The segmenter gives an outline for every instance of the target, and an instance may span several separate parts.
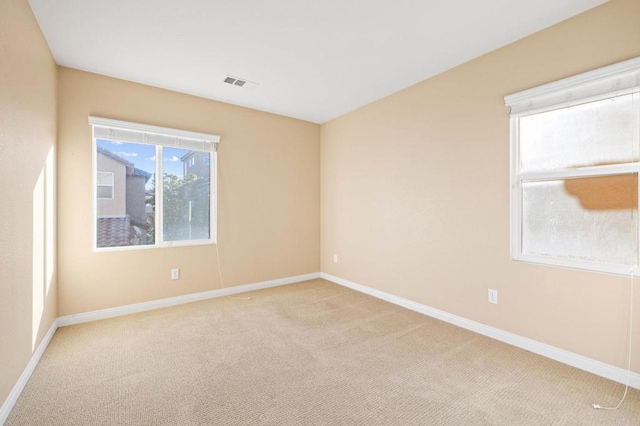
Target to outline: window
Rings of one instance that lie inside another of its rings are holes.
[[[208,157],[204,157],[203,160],[203,164],[208,166],[209,164],[210,166],[210,158]]]
[[[88,118],[93,127],[93,145],[95,190],[94,199],[95,247],[99,249],[128,248],[144,246],[155,247],[214,243],[216,234],[215,185],[216,146],[219,141],[218,136],[93,117]],[[193,164],[196,157],[203,158],[208,166],[190,170],[187,163]]]
[[[511,259],[558,266],[621,274],[637,273],[639,252],[638,199],[638,175],[640,171],[640,57],[631,60],[505,97],[505,102],[511,109]]]
[[[96,177],[96,182],[97,186],[96,189],[97,199],[113,199],[114,174],[109,172],[102,172],[98,171]]]

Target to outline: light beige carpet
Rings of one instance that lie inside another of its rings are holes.
[[[624,386],[319,279],[307,282],[248,293],[254,299],[247,301],[222,298],[58,329],[8,419],[7,426],[22,425],[640,425],[640,392],[633,389],[619,411],[594,411],[590,404],[616,404],[623,392]]]

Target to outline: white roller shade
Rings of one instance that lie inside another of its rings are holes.
[[[93,127],[93,136],[97,139],[103,139],[122,142],[129,142],[141,144],[156,145],[186,149],[194,151],[215,152],[217,144],[220,140],[219,136],[215,135],[168,128],[109,119],[91,116],[87,119]]]
[[[536,112],[554,107],[570,106],[586,102],[611,93],[618,95],[634,92],[640,90],[640,57],[638,57],[561,80],[509,95],[504,98],[506,106],[510,107],[512,116]]]

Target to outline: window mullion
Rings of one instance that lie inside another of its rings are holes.
[[[512,254],[511,255],[513,259],[519,258],[522,253],[522,181],[516,177],[511,189],[512,204],[511,231]]]
[[[156,245],[160,245],[164,243],[162,238],[163,232],[163,219],[162,215],[163,207],[163,198],[162,194],[163,184],[163,175],[162,166],[163,162],[162,153],[162,147],[156,145],[156,162],[155,195],[156,199],[155,208],[155,239]]]
[[[519,145],[519,117],[512,116],[510,119],[510,148],[511,154],[510,175],[510,212],[511,216],[510,220],[511,252],[511,259],[518,259],[521,253],[521,202],[520,191],[521,183],[518,178],[520,172]]]
[[[546,180],[550,180],[597,176],[603,176],[636,173],[640,172],[640,163],[626,163],[624,164],[617,164],[602,166],[583,167],[579,168],[571,169],[553,170],[545,171],[525,172],[519,173],[518,178],[525,181]]]

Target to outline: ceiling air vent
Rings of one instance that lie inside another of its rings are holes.
[[[225,79],[223,81],[228,84],[239,87],[242,87],[247,89],[251,89],[257,87],[259,83],[253,82],[246,79],[236,77],[228,75],[227,75]]]

